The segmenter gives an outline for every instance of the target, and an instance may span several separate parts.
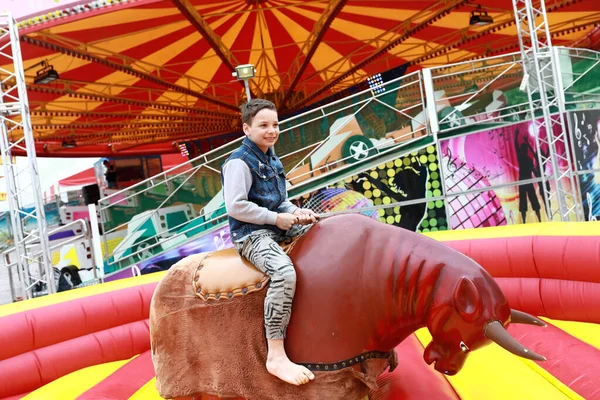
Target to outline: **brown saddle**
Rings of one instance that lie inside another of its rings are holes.
[[[242,296],[263,289],[269,280],[269,277],[260,271],[249,262],[240,256],[235,249],[232,248],[199,255],[200,260],[193,274],[193,283],[194,292],[197,296],[206,301],[213,300],[229,300],[237,296]]]

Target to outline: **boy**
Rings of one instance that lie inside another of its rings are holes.
[[[284,340],[291,313],[292,302],[296,284],[296,274],[291,260],[277,244],[287,237],[295,236],[308,229],[297,225],[310,225],[318,218],[312,210],[298,208],[288,201],[284,168],[273,149],[279,135],[277,107],[271,102],[261,99],[253,99],[241,106],[244,138],[240,147],[225,161],[222,171],[224,196],[231,234],[236,250],[246,259],[271,278],[264,307],[264,319],[268,348],[266,368],[268,372],[286,382],[297,385],[305,384],[314,378],[314,374],[305,367],[292,363],[285,352]]]

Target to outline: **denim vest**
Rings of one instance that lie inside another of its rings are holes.
[[[250,169],[252,176],[252,185],[248,194],[248,200],[271,211],[276,211],[287,196],[287,192],[285,174],[283,165],[270,147],[266,154],[253,142],[247,137],[243,139],[242,144],[238,149],[234,151],[224,164],[233,159],[240,159],[244,161]],[[283,231],[274,225],[259,225],[243,222],[229,216],[228,217],[232,241],[238,241],[254,231],[262,229],[269,229],[277,233],[282,233]],[[223,175],[222,175],[222,183],[224,188]]]

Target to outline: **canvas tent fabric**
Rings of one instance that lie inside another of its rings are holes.
[[[74,186],[83,186],[96,183],[96,179],[93,166],[92,167],[58,181],[59,186],[65,187]],[[163,171],[167,171],[176,167],[188,160],[180,154],[165,154],[161,155],[161,159]],[[172,174],[183,172],[191,167],[188,163],[170,172]]]

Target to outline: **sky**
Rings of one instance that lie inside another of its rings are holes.
[[[40,181],[42,192],[49,189],[53,185],[57,184],[59,180],[66,178],[89,168],[93,167],[98,158],[44,158],[38,157],[37,159]],[[6,192],[6,183],[4,167],[0,165],[0,192]],[[33,195],[29,189],[22,198],[23,206],[33,204]],[[30,177],[23,173],[18,179],[23,188],[30,183]],[[27,166],[27,157],[17,157],[17,165],[19,168]],[[0,201],[0,211],[7,211],[9,207],[7,201]],[[60,188],[61,191],[66,191],[67,188]]]

